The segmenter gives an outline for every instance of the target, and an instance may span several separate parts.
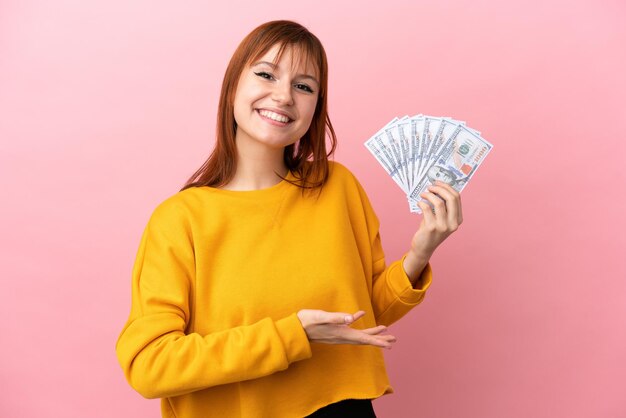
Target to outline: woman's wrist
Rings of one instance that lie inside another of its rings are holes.
[[[421,276],[421,274],[428,263],[430,258],[431,254],[417,253],[412,250],[408,252],[403,261],[403,268],[414,288],[417,282]]]

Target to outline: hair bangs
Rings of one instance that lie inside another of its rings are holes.
[[[303,38],[297,40],[291,39],[280,39],[273,43],[270,43],[275,39],[269,39],[264,42],[260,43],[256,51],[251,51],[250,59],[247,64],[249,65],[258,60],[270,50],[273,46],[278,45],[278,50],[273,60],[273,65],[278,65],[284,53],[287,52],[290,54],[291,62],[291,72],[296,72],[301,70],[305,75],[310,67],[314,73],[310,74],[319,80],[322,72],[323,63],[319,51],[309,39]]]

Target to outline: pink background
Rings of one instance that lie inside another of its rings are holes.
[[[287,17],[308,26],[323,41],[330,60],[330,112],[339,137],[336,159],[352,169],[365,187],[380,218],[388,263],[407,249],[420,218],[408,212],[405,196],[362,145],[366,139],[394,116],[419,113],[452,116],[481,131],[496,146],[463,194],[465,223],[432,257],[435,279],[424,303],[391,328],[398,341],[386,358],[395,393],[373,402],[379,417],[626,417],[626,281],[624,219],[626,88],[626,4],[622,1],[507,1],[357,2],[227,1],[222,6],[206,2],[122,1],[1,1],[0,6],[0,182],[4,196],[1,204],[0,375],[0,417],[134,417],[159,415],[159,400],[145,400],[128,386],[115,357],[114,344],[130,308],[130,274],[142,230],[155,205],[177,191],[212,149],[218,94],[225,67],[239,41],[260,22]]]

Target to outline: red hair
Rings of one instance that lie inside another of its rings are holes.
[[[304,60],[313,64],[319,73],[319,83],[317,105],[309,129],[297,142],[284,148],[284,161],[287,168],[293,173],[297,180],[294,184],[305,189],[321,189],[327,180],[329,174],[328,159],[333,153],[336,147],[336,136],[327,112],[327,96],[328,68],[326,54],[322,45],[318,38],[301,25],[292,21],[278,20],[265,23],[255,29],[243,39],[232,56],[225,73],[220,96],[217,119],[215,148],[207,160],[187,181],[182,190],[195,186],[210,186],[217,187],[227,184],[235,174],[237,159],[235,140],[237,126],[234,116],[234,99],[239,79],[245,67],[266,53],[275,45],[280,45],[275,63],[279,61],[282,54],[288,46],[293,46],[290,51],[298,53],[296,61]],[[326,135],[328,131],[330,150],[326,150]]]

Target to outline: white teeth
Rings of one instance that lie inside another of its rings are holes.
[[[259,110],[259,113],[263,116],[271,119],[277,121],[285,123],[289,122],[289,118],[285,116],[266,110]]]

